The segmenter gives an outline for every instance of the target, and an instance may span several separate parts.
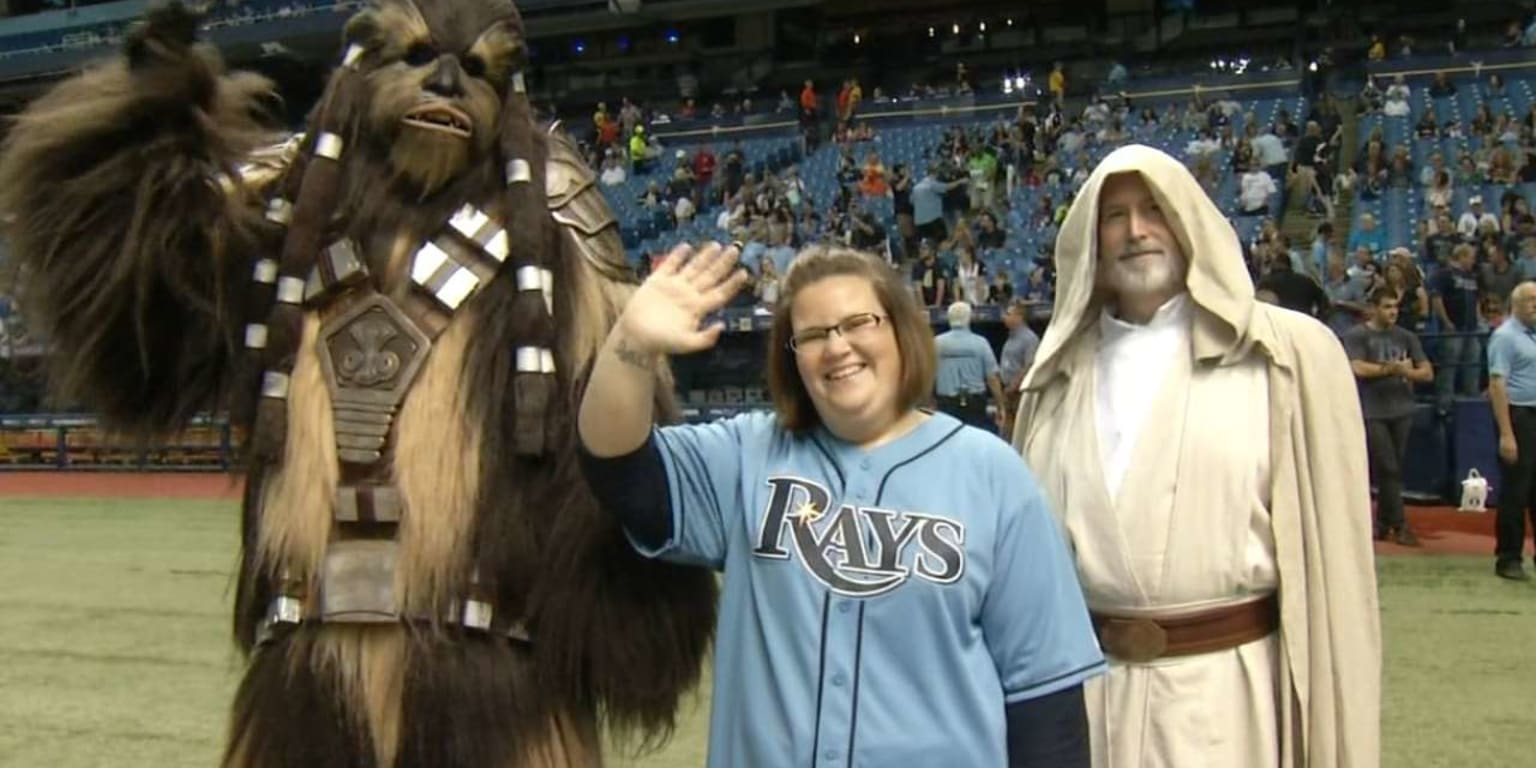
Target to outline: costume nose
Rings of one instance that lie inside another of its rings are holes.
[[[448,98],[453,98],[463,95],[462,85],[463,71],[456,56],[445,55],[439,58],[437,68],[430,77],[426,85],[426,91]]]

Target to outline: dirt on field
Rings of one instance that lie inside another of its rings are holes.
[[[220,473],[144,473],[44,471],[40,472],[0,472],[0,498],[7,496],[146,499],[154,498],[220,500],[239,501],[244,483],[243,477]],[[1380,554],[1402,555],[1421,554],[1492,554],[1495,512],[1468,513],[1449,507],[1408,507],[1408,521],[1423,545],[1417,549],[1385,542],[1376,542],[1376,551]]]
[[[240,500],[245,480],[240,476],[215,472],[180,473],[162,472],[131,473],[82,471],[29,471],[25,472],[0,472],[0,498],[9,496],[89,498],[235,500]]]

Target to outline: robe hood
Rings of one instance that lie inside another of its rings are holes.
[[[1113,151],[1097,166],[1076,197],[1059,232],[1055,250],[1057,289],[1053,315],[1034,365],[1022,388],[1037,389],[1062,372],[1063,356],[1086,327],[1095,323],[1104,303],[1094,287],[1098,259],[1098,227],[1100,199],[1105,181],[1116,174],[1139,173],[1163,210],[1188,260],[1187,290],[1196,308],[1194,346],[1197,359],[1221,358],[1229,362],[1243,356],[1255,340],[1251,333],[1256,293],[1242,255],[1241,243],[1234,229],[1181,162],[1162,151],[1143,145],[1129,145]]]

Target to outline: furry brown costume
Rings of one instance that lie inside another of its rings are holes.
[[[654,740],[668,735],[679,696],[697,682],[715,616],[713,575],[640,559],[596,507],[576,469],[572,414],[585,373],[631,287],[611,215],[567,141],[536,126],[524,91],[522,22],[509,0],[377,0],[347,23],[347,53],[301,138],[269,150],[256,122],[271,86],[254,75],[225,74],[215,53],[195,43],[196,18],[176,4],[154,10],[130,38],[126,57],[69,79],[31,105],[15,124],[0,159],[0,209],[15,217],[10,237],[30,300],[56,349],[58,392],[91,405],[118,430],[147,439],[173,431],[195,413],[224,404],[250,433],[234,632],[250,663],[232,711],[226,766],[386,768],[581,766],[598,765],[598,721]]]

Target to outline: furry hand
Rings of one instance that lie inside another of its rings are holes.
[[[126,51],[131,68],[140,68],[157,63],[178,63],[185,60],[197,38],[197,30],[202,18],[201,14],[187,7],[179,0],[172,0],[147,10],[143,19],[132,27],[126,38]]]

